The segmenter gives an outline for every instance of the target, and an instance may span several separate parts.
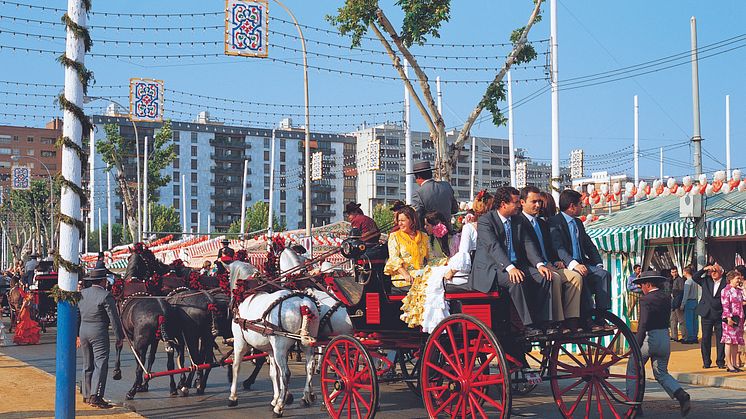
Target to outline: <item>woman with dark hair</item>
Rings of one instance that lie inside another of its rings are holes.
[[[431,211],[426,214],[424,220],[424,227],[429,237],[430,245],[432,252],[431,259],[435,259],[446,258],[450,256],[450,247],[449,240],[450,236],[446,224],[445,217],[440,213],[436,211]]]
[[[552,195],[546,192],[541,192],[540,195],[544,203],[540,216],[546,220],[553,216],[557,214],[557,207],[554,199]]]

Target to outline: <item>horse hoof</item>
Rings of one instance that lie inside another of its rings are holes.
[[[229,400],[228,403],[228,407],[234,407],[238,405],[238,401],[236,400]]]
[[[189,395],[189,388],[185,386],[184,386],[177,389],[178,395],[182,397],[185,397]]]
[[[133,391],[129,391],[126,395],[126,400],[133,400],[134,398],[134,393]]]
[[[303,407],[309,407],[313,404],[312,403],[304,398],[303,400],[302,398],[302,403]]]
[[[115,369],[113,373],[112,379],[115,380],[121,380],[122,376],[121,371],[120,369]]]
[[[178,395],[177,390],[173,389],[175,390],[170,390],[170,394],[171,396],[175,396]]]
[[[143,384],[145,385],[142,385],[137,388],[137,392],[139,393],[143,392],[147,392],[149,391],[149,387],[148,384]]]
[[[244,390],[249,391],[251,390],[251,384],[245,383],[243,383],[243,386]]]
[[[286,397],[285,400],[285,405],[291,405],[294,401],[294,396],[291,394],[293,393],[288,392]]]
[[[273,411],[273,418],[279,418],[283,417],[283,412],[278,413]]]
[[[197,388],[196,393],[198,395],[203,395],[205,392],[206,391],[202,388]]]

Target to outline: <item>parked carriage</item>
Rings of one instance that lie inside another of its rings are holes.
[[[379,405],[379,384],[403,380],[412,391],[421,396],[430,417],[489,418],[510,417],[512,397],[530,392],[539,383],[549,381],[555,402],[562,417],[634,417],[644,395],[645,376],[638,345],[632,332],[623,320],[608,311],[595,313],[615,327],[611,331],[577,333],[557,336],[524,338],[517,327],[509,298],[498,291],[483,293],[460,286],[447,285],[445,297],[452,312],[429,335],[410,328],[399,319],[401,303],[406,294],[406,289],[392,287],[390,278],[382,273],[388,252],[384,245],[369,246],[359,240],[349,239],[342,244],[342,253],[354,262],[355,278],[336,277],[330,286],[335,294],[347,307],[356,330],[355,335],[341,335],[327,341],[319,340],[317,344],[324,347],[321,363],[321,388],[326,408],[332,418],[351,417],[374,418]]]

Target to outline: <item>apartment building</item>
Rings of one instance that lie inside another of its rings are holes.
[[[44,128],[22,127],[16,126],[0,125],[0,186],[5,191],[10,190],[10,176],[11,166],[16,164],[30,166],[33,180],[41,179],[45,180],[49,179],[47,168],[51,177],[60,171],[62,158],[61,153],[56,147],[55,143],[62,133],[62,120],[54,119],[46,124]]]

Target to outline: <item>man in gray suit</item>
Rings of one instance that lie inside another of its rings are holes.
[[[109,331],[108,331],[110,323],[115,335],[117,348],[121,348],[124,335],[114,298],[106,288],[107,282],[106,269],[93,269],[84,280],[91,285],[81,291],[82,296],[78,304],[78,346],[81,350],[83,358],[83,383],[82,387],[84,401],[97,408],[112,408],[111,404],[104,400],[104,395],[107,377],[110,348]]]
[[[424,161],[415,163],[411,174],[415,175],[415,180],[419,187],[412,197],[412,206],[417,213],[421,226],[424,225],[424,218],[426,213],[432,211],[436,211],[443,215],[446,221],[446,226],[452,232],[451,215],[458,212],[458,203],[455,198],[453,189],[449,183],[445,181],[437,181],[432,178],[432,169],[428,161]]]
[[[533,295],[531,288],[537,288],[544,285],[534,282],[543,280],[540,275],[533,276],[519,267],[516,248],[521,245],[513,229],[512,219],[521,211],[520,192],[513,187],[502,187],[497,189],[494,202],[496,210],[490,211],[479,218],[477,230],[477,245],[472,269],[469,280],[469,284],[472,289],[483,292],[491,291],[498,285],[507,289],[513,304],[524,326],[524,335],[528,337],[537,336],[544,333],[539,328],[541,324],[547,321],[548,312],[540,313],[536,312],[532,313],[527,302],[527,295]]]

